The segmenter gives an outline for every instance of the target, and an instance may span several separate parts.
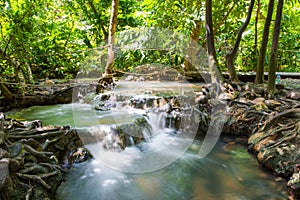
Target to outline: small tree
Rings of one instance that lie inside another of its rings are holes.
[[[113,47],[115,39],[115,35],[117,24],[118,8],[119,4],[119,0],[112,0],[112,8],[110,22],[109,30],[108,43],[108,57],[104,75],[110,75],[112,72],[113,67],[114,63],[114,52]]]
[[[269,67],[268,80],[268,91],[271,96],[273,96],[275,88],[275,80],[277,64],[277,56],[278,44],[279,40],[280,30],[282,15],[283,4],[284,0],[279,0],[278,2],[276,14],[276,19],[275,26],[273,31],[272,48],[271,46],[270,59]]]
[[[220,79],[220,73],[218,63],[216,56],[216,52],[214,42],[213,24],[212,15],[212,0],[206,0],[206,13],[205,17],[206,21],[205,27],[206,25],[206,32],[207,46],[207,50],[209,67],[211,75],[211,82],[214,83],[219,83],[223,80]]]
[[[235,68],[234,67],[234,60],[242,37],[243,33],[246,29],[250,21],[252,12],[254,6],[255,0],[251,0],[247,14],[247,17],[244,23],[240,29],[233,48],[231,52],[226,55],[226,62],[231,82],[232,81],[238,81],[238,79]]]
[[[105,70],[105,72],[100,79],[97,86],[96,91],[97,93],[102,92],[103,92],[103,90],[115,84],[114,82],[112,72],[113,74],[114,58],[115,60],[113,47],[115,40],[115,35],[117,24],[118,10],[119,4],[119,0],[112,0],[112,8],[111,13],[109,30],[108,43],[108,56],[106,65]]]
[[[257,67],[256,74],[255,83],[257,83],[258,84],[263,82],[264,71],[264,67],[266,52],[268,41],[269,35],[269,31],[271,23],[273,11],[274,5],[274,0],[270,0],[269,3],[268,8],[267,19],[266,17],[264,28],[262,41],[260,49],[260,53]]]

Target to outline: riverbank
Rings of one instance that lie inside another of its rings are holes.
[[[300,149],[300,106],[299,102],[300,98],[300,93],[299,88],[296,83],[291,84],[289,81],[285,88],[277,91],[273,99],[269,99],[264,93],[264,87],[252,86],[250,90],[242,90],[237,97],[231,96],[229,103],[229,109],[227,112],[228,119],[223,130],[223,134],[235,135],[239,136],[245,134],[248,138],[248,148],[250,152],[254,153],[260,165],[278,176],[287,180],[287,186],[292,199],[299,199],[300,189],[299,167],[300,159],[299,153]]]

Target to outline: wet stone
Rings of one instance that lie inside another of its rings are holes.
[[[78,147],[80,148],[77,148],[69,153],[68,158],[68,160],[70,164],[75,163],[80,163],[86,161],[89,157],[90,155],[87,149],[82,147]]]
[[[23,145],[22,143],[15,143],[12,148],[10,153],[11,155],[11,157],[16,157],[20,155],[22,153]]]
[[[9,157],[9,153],[5,150],[1,148],[0,149],[0,159],[4,158],[8,158]]]
[[[300,92],[297,92],[293,91],[289,93],[287,97],[294,100],[299,100],[300,98]]]
[[[9,169],[11,172],[15,172],[20,168],[20,164],[18,160],[14,159],[9,159]]]
[[[0,160],[0,191],[5,188],[9,178],[9,159],[5,158],[4,158]]]

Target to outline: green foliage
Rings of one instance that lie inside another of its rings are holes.
[[[68,8],[66,3],[50,1],[29,2],[31,1],[5,2],[4,15],[3,17],[4,23],[1,28],[1,34],[2,42],[0,47],[6,50],[6,54],[18,61],[21,68],[25,65],[29,65],[36,79],[47,76],[54,77],[70,77],[75,71],[82,55],[77,53],[72,54],[71,52],[82,49],[81,43],[82,37],[76,30],[76,19]],[[14,74],[18,73],[17,69],[10,69],[12,66],[6,65],[3,67]]]
[[[99,67],[105,66],[107,53],[105,48],[100,50],[95,48],[105,45],[109,24],[111,0],[76,0],[72,1],[52,0],[41,0],[37,1],[27,0],[0,0],[0,47],[6,55],[0,55],[0,73],[5,80],[18,81],[16,77],[22,70],[25,75],[29,75],[29,67],[35,79],[48,77],[53,78],[71,78],[77,75],[78,70],[81,69],[81,73],[88,73],[88,71],[99,71]],[[199,1],[187,0],[183,1],[159,0],[120,0],[117,32],[129,31],[133,28],[143,29],[143,27],[161,27],[177,32],[189,37],[196,24],[195,21],[201,21],[199,44],[204,47],[206,46],[204,15],[205,1]],[[146,45],[147,48],[132,49],[120,48],[136,37],[125,34],[119,37],[115,68],[133,71],[136,66],[147,63],[156,63],[173,67],[182,64],[184,52],[179,52],[180,47],[179,43],[170,44],[165,41],[167,49],[155,49],[155,42],[159,42],[159,37],[165,39],[170,36],[170,41],[175,41],[167,30],[164,36],[160,36],[156,38],[148,38],[148,43],[153,40],[152,48],[144,42],[141,46]],[[221,66],[225,71],[225,55],[232,48],[238,31],[245,19],[250,0],[237,1],[222,0],[219,2],[213,1],[213,13],[216,50]],[[299,45],[300,37],[300,1],[287,1],[284,6],[278,54],[279,71],[300,71],[300,49]],[[246,71],[253,70],[256,65],[258,54],[254,42],[254,35],[255,13],[253,13],[251,21],[243,37],[236,60],[236,69]],[[268,0],[261,0],[261,4],[258,25],[258,44],[260,43],[264,22],[266,16]],[[4,56],[16,62],[19,67],[13,66]],[[265,63],[269,61],[267,55]]]

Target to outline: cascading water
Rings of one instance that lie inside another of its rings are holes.
[[[130,136],[128,137],[130,146],[134,146],[135,144],[132,136]]]
[[[151,127],[152,133],[151,135],[153,136],[159,133],[159,131],[165,128],[166,120],[166,113],[164,112],[148,112],[147,115],[146,119],[148,123],[149,123]]]
[[[130,109],[131,114],[135,116],[133,121],[125,123],[124,122],[115,124],[108,130],[107,126],[99,125],[88,128],[78,132],[80,137],[84,143],[86,147],[97,160],[114,169],[134,173],[140,173],[158,170],[172,163],[182,155],[193,141],[193,134],[174,134],[176,131],[172,128],[165,128],[165,112],[148,112],[146,115],[132,112],[135,110]],[[125,108],[121,112],[129,113]],[[118,116],[121,116],[119,109],[118,111]]]

